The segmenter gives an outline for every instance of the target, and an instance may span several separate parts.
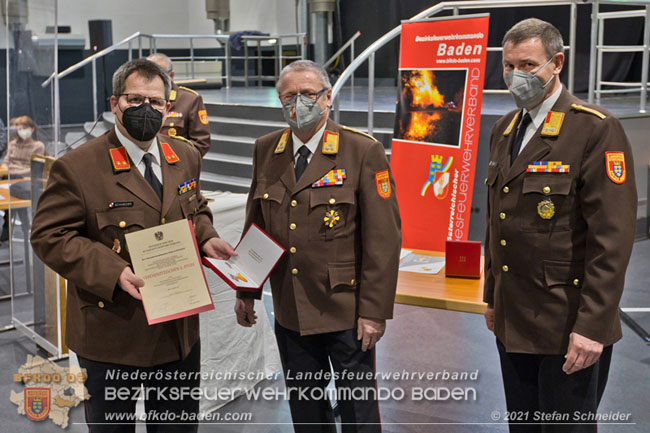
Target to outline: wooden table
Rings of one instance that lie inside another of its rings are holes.
[[[398,277],[396,303],[480,314],[484,312],[486,305],[483,301],[483,273],[480,279],[449,277],[445,276],[444,266],[438,274],[424,274],[400,271]],[[409,250],[416,254],[438,257],[443,257],[445,253],[421,250]],[[482,256],[481,261],[481,269],[484,261]]]
[[[14,197],[10,197],[8,188],[6,186],[17,182],[29,180],[29,178],[22,178],[18,179],[12,179],[11,181],[5,180],[0,180],[0,210],[8,210],[11,204],[11,209],[15,209],[26,208],[31,206],[31,201],[27,200],[19,199]]]
[[[0,166],[0,177],[3,176],[7,176],[8,174],[8,169],[6,167]]]
[[[0,180],[0,210],[6,210],[8,213],[5,217],[10,217],[10,212],[20,209],[25,209],[31,207],[31,200],[26,200],[13,197],[10,197],[9,192],[8,185],[23,181],[29,181],[29,178],[19,178],[21,179],[4,180]],[[25,216],[21,218],[22,228],[24,235],[23,239],[24,247],[24,261],[26,270],[30,269],[29,231],[31,231],[29,218],[27,210],[25,212]],[[31,278],[26,278],[27,292],[31,294]]]

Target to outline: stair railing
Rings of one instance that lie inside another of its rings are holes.
[[[451,10],[454,15],[459,15],[461,10],[510,8],[515,7],[533,7],[570,6],[569,16],[570,24],[569,45],[564,47],[569,52],[568,61],[568,88],[569,92],[574,92],[576,31],[577,23],[577,4],[592,4],[593,11],[592,16],[591,42],[592,52],[590,57],[589,76],[589,102],[593,102],[594,92],[596,85],[596,57],[598,22],[598,10],[599,4],[636,5],[646,5],[646,17],[650,14],[650,0],[630,0],[624,2],[613,0],[487,0],[485,1],[447,1],[439,3],[417,14],[406,21],[416,21],[428,18],[445,11]],[[368,131],[371,135],[373,131],[373,121],[375,78],[375,61],[376,51],[401,34],[401,26],[396,26],[373,43],[360,54],[343,72],[333,87],[333,106],[334,118],[337,122],[340,117],[340,106],[339,95],[341,90],[351,76],[363,63],[368,62],[368,118],[367,123]],[[650,18],[646,18],[646,22],[644,28],[644,69],[641,76],[647,78],[648,53],[650,49],[650,33],[649,24]],[[643,111],[645,107],[647,80],[642,79],[641,86],[641,106]],[[484,89],[484,93],[501,93],[507,91],[496,89]],[[502,51],[502,47],[487,47],[488,52]]]
[[[190,47],[191,77],[195,78],[194,62],[198,59],[225,60],[225,76],[223,72],[218,78],[226,80],[226,88],[231,87],[233,79],[232,72],[232,59],[243,59],[248,66],[248,51],[245,49],[245,56],[234,57],[231,52],[231,48],[228,42],[229,35],[205,35],[193,34],[189,35],[167,34],[149,34],[137,32],[124,39],[96,53],[56,74],[52,73],[40,86],[47,87],[56,75],[59,80],[91,63],[92,71],[93,119],[98,118],[96,61],[126,45],[128,49],[128,60],[131,61],[133,57],[133,43],[137,40],[137,48],[138,58],[143,57],[143,39],[148,39],[148,55],[157,52],[157,39],[188,39]],[[291,34],[283,34],[263,36],[242,36],[246,48],[248,41],[256,41],[259,49],[262,40],[275,45],[275,76],[277,80],[283,59],[282,44],[283,39],[295,39],[297,44],[301,48],[298,56],[289,57],[290,59],[305,58],[305,33],[293,33]],[[197,58],[194,54],[194,43],[195,39],[210,39],[218,41],[224,48],[225,56],[213,56]],[[258,51],[259,78],[270,78],[262,76],[261,65],[261,56]],[[248,82],[248,72],[246,66],[244,81]]]

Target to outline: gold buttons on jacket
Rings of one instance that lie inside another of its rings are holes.
[[[329,200],[329,204],[332,205],[336,203],[336,199],[334,198],[330,198]]]
[[[580,280],[576,278],[576,279],[573,280],[573,285],[577,287],[578,286],[580,285]]]
[[[104,308],[105,304],[104,305],[103,301],[99,301],[98,304],[97,304],[99,308]]]
[[[165,217],[161,218],[161,224],[165,224],[166,223],[166,219],[164,218]]]
[[[506,246],[507,244],[506,240],[502,239],[500,241],[500,245],[502,246]]]
[[[119,227],[121,228],[125,228],[126,226],[126,222],[124,221],[120,221],[119,223]]]
[[[295,230],[297,226],[296,225],[295,223],[291,223],[289,227],[291,231],[292,230]]]
[[[507,194],[510,191],[508,186],[504,186],[503,191],[503,192]]]
[[[297,268],[293,268],[291,272],[293,275],[297,275],[299,272]]]
[[[294,207],[296,207],[298,203],[296,200],[292,200],[291,202],[291,206]]]
[[[504,265],[503,264],[502,269],[504,272],[508,272],[509,271],[509,267],[506,265]]]
[[[265,200],[269,198],[269,194],[267,193],[266,192],[263,196],[263,197]]]
[[[543,189],[542,188],[544,194],[549,194],[551,192],[551,188],[548,186],[544,186]]]
[[[356,280],[354,279],[353,278],[350,282],[350,285],[354,285],[356,284]]]
[[[487,176],[484,180],[484,184],[486,184],[487,186],[488,180]]]
[[[499,215],[500,219],[502,220],[506,219],[506,213],[502,212]]]
[[[296,253],[297,249],[295,247],[291,247],[290,250],[291,253],[294,254]]]

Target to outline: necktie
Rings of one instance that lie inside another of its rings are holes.
[[[308,157],[311,153],[309,149],[303,144],[298,150],[299,156],[295,165],[295,175],[297,182],[304,172],[307,166],[308,162]]]
[[[162,200],[162,185],[158,179],[154,174],[152,168],[152,163],[153,155],[149,153],[144,153],[143,160],[145,164],[145,170],[144,177],[151,186],[156,193],[160,200]]]
[[[523,118],[518,128],[516,138],[511,151],[511,165],[513,164],[518,155],[520,151],[525,133],[527,128],[532,121],[532,119],[529,113],[526,113]]]

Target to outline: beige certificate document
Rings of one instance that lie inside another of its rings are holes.
[[[214,309],[212,300],[202,267],[198,248],[191,221],[186,219],[127,234],[126,239],[135,275],[143,279],[145,284],[140,290],[148,323],[153,324],[185,317]]]

